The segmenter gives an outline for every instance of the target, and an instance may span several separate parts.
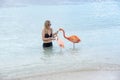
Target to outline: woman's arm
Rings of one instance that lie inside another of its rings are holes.
[[[57,36],[58,32],[57,30],[54,34],[52,29],[53,38],[55,38]]]
[[[58,32],[57,30],[55,33],[53,33],[54,38],[56,35],[57,37]]]

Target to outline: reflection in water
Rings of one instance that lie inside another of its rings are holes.
[[[66,54],[73,54],[71,55],[75,54],[79,54],[80,52],[80,48],[76,48],[72,49],[74,48],[64,49],[66,48],[62,49],[61,48],[59,49],[54,47],[51,47],[47,48],[43,48],[43,53],[44,57],[48,58],[52,57],[56,55],[62,56]]]
[[[80,51],[82,50],[79,48],[70,48],[66,51],[73,55],[76,54],[82,53]]]
[[[58,61],[63,61],[64,58],[67,58],[64,60],[69,60],[69,58],[77,56],[75,57],[77,57],[80,52],[80,49],[79,48],[71,49],[72,48],[68,49],[64,49],[66,48],[62,49],[62,50],[55,47],[51,47],[49,48],[43,48],[43,56],[42,54],[41,58],[45,63],[48,62],[46,63],[51,63],[57,60]],[[70,58],[70,60],[71,60],[71,59]]]
[[[45,57],[49,57],[53,55],[54,54],[53,51],[53,47],[48,47],[50,48],[43,48],[43,53]]]

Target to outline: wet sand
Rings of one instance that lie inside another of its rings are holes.
[[[52,73],[40,74],[32,76],[24,77],[20,78],[8,79],[11,80],[120,80],[120,71],[65,71],[63,72],[56,72]]]

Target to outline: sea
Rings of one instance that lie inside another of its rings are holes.
[[[24,3],[20,2],[12,4],[15,0],[11,0],[9,1],[14,1],[10,3],[2,1],[1,0],[0,13],[0,80],[17,80],[21,78],[43,74],[54,72],[67,71],[71,70],[88,71],[100,70],[109,71],[116,71],[120,70],[120,4],[119,0],[104,0],[88,1],[90,0],[84,1],[67,1],[60,3],[55,2],[54,4],[48,3],[49,4],[31,3]],[[50,26],[53,28],[53,32],[55,32],[60,29],[58,28],[62,28],[65,30],[66,36],[76,35],[77,36],[81,39],[81,42],[75,44],[75,48],[73,48],[73,43],[72,43],[63,37],[63,33],[61,32],[58,33],[59,38],[64,42],[64,48],[59,47],[59,46],[56,40],[53,41],[53,48],[51,49],[44,49],[42,46],[43,43],[42,38],[42,29],[44,28],[44,24],[45,20],[50,20],[52,25]]]

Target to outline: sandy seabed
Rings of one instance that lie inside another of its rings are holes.
[[[11,80],[120,80],[120,71],[66,71],[64,72],[50,73],[46,74],[48,73],[44,74],[43,74],[32,76],[26,77],[14,79]]]

